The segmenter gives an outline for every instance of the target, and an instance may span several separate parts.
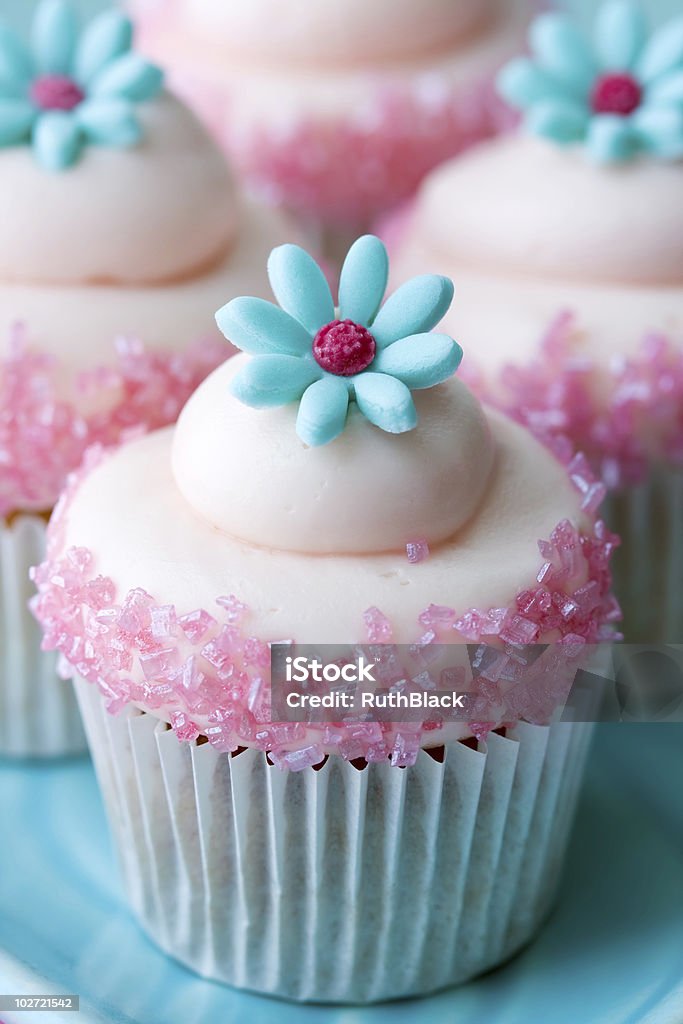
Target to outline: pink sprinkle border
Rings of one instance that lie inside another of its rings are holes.
[[[112,579],[96,573],[96,556],[81,547],[62,553],[64,517],[81,480],[106,456],[101,447],[90,450],[82,468],[70,478],[48,529],[48,558],[31,572],[38,592],[30,604],[44,631],[44,649],[60,651],[64,675],[76,673],[97,686],[111,714],[133,703],[153,712],[163,708],[179,740],[193,742],[203,735],[219,752],[231,752],[244,745],[262,749],[282,769],[299,770],[319,763],[329,751],[349,760],[386,761],[399,768],[413,764],[427,735],[432,746],[442,723],[431,719],[416,723],[332,722],[322,725],[270,722],[270,645],[249,633],[249,608],[234,595],[218,596],[212,609],[184,609],[160,603],[140,588],[119,597]],[[610,558],[619,541],[599,519],[589,531],[580,533],[567,521],[560,522],[548,540],[539,542],[541,564],[536,577],[510,607],[458,610],[432,604],[420,614],[410,655],[415,659],[414,676],[405,679],[405,665],[396,676],[391,621],[376,607],[359,614],[359,637],[364,620],[367,645],[380,645],[388,682],[412,687],[429,685],[430,646],[448,641],[493,644],[500,649],[482,697],[488,707],[501,675],[513,664],[520,645],[536,643],[551,635],[569,658],[586,645],[614,638],[613,625],[620,617],[620,609],[611,592]],[[604,487],[595,482],[582,455],[569,460],[569,474],[583,496],[583,508],[591,512],[604,494]],[[536,721],[541,713],[534,688],[520,687],[514,708],[516,718]],[[474,735],[483,740],[497,723],[477,720],[468,725]],[[544,676],[546,692],[553,679]]]
[[[243,178],[268,203],[284,206],[333,226],[363,225],[410,197],[428,172],[438,165],[510,127],[517,118],[498,97],[490,78],[456,87],[435,72],[408,83],[377,83],[369,76],[366,104],[363,110],[327,121],[304,117],[284,131],[281,126],[255,125],[234,127],[240,120],[232,115],[230,92],[206,83],[189,73],[175,74],[174,87],[199,113]]]
[[[81,373],[75,382],[77,391],[84,397],[95,396],[98,407],[107,406],[106,411],[82,415],[73,403],[59,397],[57,383],[60,366],[57,358],[29,347],[23,327],[16,328],[10,341],[9,354],[0,361],[0,517],[16,511],[47,511],[54,505],[69,473],[79,465],[88,447],[94,443],[113,445],[134,431],[155,429],[173,423],[192,392],[230,354],[225,344],[209,339],[190,344],[184,352],[147,350],[139,340],[121,337],[113,341],[111,364]],[[114,397],[110,404],[105,400],[108,392]]]
[[[607,368],[607,400],[599,401],[594,392],[598,364],[588,356],[577,354],[572,336],[578,318],[566,310],[558,315],[545,334],[536,357],[525,365],[505,365],[493,386],[487,383],[474,367],[464,366],[461,375],[479,395],[528,427],[562,457],[567,449],[567,438],[588,457],[593,470],[610,490],[633,486],[646,478],[654,457],[658,458],[677,468],[683,468],[683,347],[662,334],[651,333],[645,336],[634,356],[615,358]],[[642,437],[646,427],[651,447],[646,447]]]

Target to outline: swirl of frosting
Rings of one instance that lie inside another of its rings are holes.
[[[411,0],[347,0],[337,3],[290,0],[285,13],[279,0],[252,0],[248,3],[217,3],[213,0],[182,0],[179,6],[187,30],[211,39],[218,37],[240,60],[315,65],[339,62],[355,64],[392,58],[402,58],[440,51],[467,38],[496,12],[495,0],[481,0],[477,4],[453,0],[425,0],[418,4]]]
[[[140,106],[138,114],[143,130],[140,144],[131,149],[87,148],[79,164],[58,175],[44,171],[26,146],[0,150],[0,223],[4,232],[0,251],[0,281],[7,283],[63,285],[102,284],[145,286],[187,279],[216,264],[230,249],[238,223],[235,189],[223,156],[192,113],[167,93],[152,102]]]
[[[397,437],[376,428],[352,406],[345,431],[332,444],[310,448],[295,433],[297,410],[292,404],[266,410],[250,409],[230,395],[232,382],[248,358],[239,354],[218,369],[193,395],[181,415],[174,434],[172,461],[176,483],[184,498],[201,517],[225,533],[253,545],[312,554],[361,554],[405,549],[407,542],[418,537],[433,545],[450,538],[470,520],[484,496],[493,466],[495,448],[482,407],[457,378],[414,396],[419,418],[415,429]]]
[[[566,281],[668,286],[683,283],[683,165],[640,160],[619,167],[597,168],[586,161],[580,151],[559,149],[537,140],[519,136],[486,144],[435,172],[424,185],[418,205],[422,236],[432,249],[463,269],[503,272]],[[571,196],[570,203],[561,201],[563,196]]]

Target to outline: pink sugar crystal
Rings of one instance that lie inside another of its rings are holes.
[[[492,722],[470,722],[468,724],[470,729],[479,742],[484,743],[486,742],[490,733],[496,725]]]
[[[428,542],[424,539],[414,539],[406,542],[406,552],[408,561],[412,564],[417,564],[429,558],[430,552]]]
[[[419,622],[425,627],[430,628],[447,627],[451,625],[455,617],[455,610],[449,607],[432,604],[424,611],[419,615]]]
[[[150,608],[151,630],[152,636],[157,640],[163,640],[168,639],[175,633],[176,619],[175,608],[171,605],[166,605],[162,606]]]
[[[216,599],[216,603],[224,609],[226,613],[226,618],[229,623],[233,624],[241,621],[245,616],[248,611],[247,605],[241,602],[232,594],[227,596],[222,596]]]
[[[200,736],[200,731],[192,721],[182,712],[176,711],[171,714],[171,724],[179,740],[189,742],[194,742]]]
[[[363,618],[366,624],[368,639],[371,643],[390,643],[393,635],[392,627],[389,621],[379,609],[374,606],[367,609],[363,614]]]
[[[301,771],[307,768],[320,763],[323,759],[325,755],[321,747],[317,745],[312,745],[295,751],[279,752],[271,752],[270,756],[276,766],[282,770],[289,770],[295,772]]]
[[[202,641],[209,629],[216,624],[216,620],[204,610],[197,610],[182,616],[177,620],[189,641],[194,644],[198,643]]]
[[[416,763],[420,748],[419,738],[416,734],[406,736],[405,732],[396,735],[391,753],[391,764],[395,767],[410,767]]]

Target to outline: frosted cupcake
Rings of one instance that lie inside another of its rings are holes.
[[[80,31],[71,7],[60,0],[45,0],[37,9],[30,43],[0,28],[0,224],[0,575],[0,753],[63,753],[85,745],[73,698],[53,686],[54,660],[40,655],[35,624],[26,611],[28,567],[41,557],[45,521],[67,476],[92,441],[111,443],[131,429],[158,427],[174,420],[190,392],[229,352],[207,313],[231,290],[268,290],[262,261],[285,232],[278,218],[240,200],[222,155],[192,114],[162,87],[162,73],[131,50],[131,24],[120,12],[107,11]]]
[[[207,0],[175,0],[171,3],[140,0],[132,5],[140,14],[144,47],[169,65],[176,85],[206,117],[249,182],[268,199],[302,211],[306,217],[339,227],[357,227],[412,193],[425,172],[472,143],[493,133],[504,122],[490,82],[494,73],[520,43],[528,3],[485,0],[475,4],[452,0],[362,2],[281,4],[272,0],[218,3]]]
[[[612,492],[606,516],[625,541],[617,563],[617,592],[624,605],[626,638],[646,642],[680,640],[683,635],[683,516],[683,347],[683,20],[664,25],[648,39],[644,17],[634,5],[620,2],[607,4],[598,12],[593,45],[561,14],[543,15],[530,30],[531,57],[513,62],[500,75],[502,93],[526,112],[521,133],[486,144],[435,172],[425,181],[413,209],[391,226],[398,281],[419,266],[456,276],[460,300],[444,324],[468,339],[470,380],[543,433],[564,435],[587,454]]]
[[[508,958],[532,937],[551,905],[576,797],[590,727],[575,723],[537,724],[536,692],[514,686],[501,697],[500,716],[484,721],[382,722],[343,716],[323,723],[271,721],[270,646],[274,641],[366,645],[394,688],[429,689],[435,651],[457,652],[466,681],[467,646],[486,640],[495,650],[495,665],[484,672],[489,695],[515,676],[524,645],[552,642],[551,659],[541,665],[546,693],[563,661],[606,636],[618,610],[610,594],[609,558],[615,541],[590,510],[580,461],[567,469],[521,426],[483,407],[453,375],[462,353],[449,336],[429,333],[451,303],[451,281],[427,275],[413,280],[382,304],[387,278],[386,252],[376,238],[364,237],[351,248],[341,274],[338,311],[317,264],[295,245],[274,250],[268,269],[281,308],[254,298],[235,299],[218,313],[218,323],[244,351],[215,371],[188,402],[176,426],[134,441],[113,454],[96,453],[73,481],[51,523],[48,560],[33,574],[39,592],[33,603],[49,648],[59,649],[72,670],[133,909],[146,930],[167,952],[207,977],[294,1000],[365,1002],[425,993],[466,979]]]

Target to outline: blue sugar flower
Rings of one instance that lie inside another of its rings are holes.
[[[401,433],[415,428],[418,418],[410,390],[429,388],[454,375],[462,358],[462,349],[448,336],[428,332],[441,320],[452,302],[453,286],[449,279],[433,275],[418,276],[402,286],[382,305],[388,278],[388,256],[380,239],[369,235],[356,240],[347,255],[340,277],[338,315],[324,274],[310,255],[296,245],[283,245],[272,252],[267,266],[271,285],[280,307],[259,298],[239,297],[226,305],[215,315],[220,329],[231,342],[254,357],[233,379],[232,394],[246,404],[260,409],[300,402],[296,428],[299,438],[311,447],[327,444],[343,432],[351,400],[369,421],[389,433]]]
[[[649,39],[645,17],[640,7],[630,0],[610,0],[598,10],[592,46],[567,14],[553,13],[541,15],[532,25],[529,37],[532,59],[515,59],[501,71],[498,82],[500,93],[514,106],[524,111],[528,131],[561,144],[584,142],[592,159],[599,163],[627,161],[642,152],[668,161],[683,158],[683,17],[678,17],[654,32]]]
[[[163,86],[163,73],[131,51],[133,30],[129,19],[114,9],[101,13],[80,33],[76,14],[69,0],[41,0],[33,20],[30,45],[0,22],[0,147],[30,144],[39,163],[48,170],[64,170],[77,162],[85,143],[124,148],[136,144],[141,136],[141,128],[134,109],[134,104],[154,98]]]

